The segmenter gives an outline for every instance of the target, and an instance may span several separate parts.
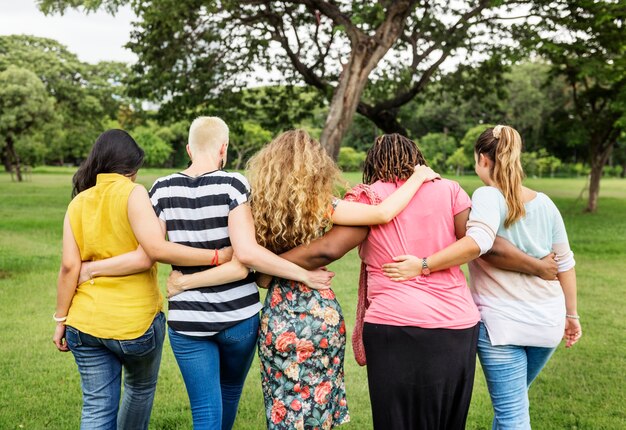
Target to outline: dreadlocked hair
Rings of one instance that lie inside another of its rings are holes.
[[[363,170],[363,183],[367,184],[371,184],[377,181],[388,182],[396,182],[408,179],[413,174],[416,165],[428,165],[421,151],[413,141],[397,133],[381,135],[377,138],[373,146],[368,150]]]
[[[475,145],[475,151],[477,155],[483,154],[493,162],[490,175],[496,186],[503,193],[507,206],[507,212],[504,225],[507,228],[525,215],[525,209],[522,197],[522,182],[524,175],[521,160],[522,139],[518,132],[510,126],[498,125],[484,131],[479,137]]]
[[[247,165],[247,174],[252,190],[250,202],[253,215],[258,243],[276,253],[280,253],[302,244],[308,244],[331,224],[331,205],[336,185],[340,184],[340,170],[318,141],[314,140],[305,130],[297,129],[282,133],[250,159]]]

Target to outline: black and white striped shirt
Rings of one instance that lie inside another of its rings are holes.
[[[151,202],[158,217],[165,221],[168,237],[170,241],[198,248],[217,249],[231,245],[228,233],[228,215],[231,210],[248,201],[250,190],[249,185],[244,175],[217,170],[194,178],[181,173],[176,173],[156,180],[150,191]],[[169,299],[168,325],[179,334],[194,336],[210,336],[258,313],[261,308],[258,289],[251,274],[246,279],[218,286],[193,289],[179,294]],[[173,266],[173,269],[189,274],[204,270],[212,266]]]

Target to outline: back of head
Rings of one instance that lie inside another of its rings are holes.
[[[329,225],[329,211],[334,189],[340,177],[340,172],[336,165],[318,141],[314,139],[304,130],[298,129],[288,131],[279,135],[250,159],[247,166],[247,175],[252,189],[251,202],[258,242],[272,251],[279,253],[299,245],[308,243],[319,235],[320,230]]]
[[[484,131],[479,137],[475,145],[475,153],[478,155],[482,154],[487,157],[494,163],[490,175],[496,186],[504,195],[508,210],[504,225],[508,227],[526,214],[522,197],[522,182],[524,175],[521,160],[522,139],[518,132],[512,127],[503,125],[498,125]]]
[[[73,177],[73,196],[95,185],[98,173],[117,173],[126,176],[131,176],[137,172],[143,163],[144,152],[130,135],[123,130],[117,129],[112,129],[104,132],[97,138],[88,156],[83,162]]]
[[[388,182],[395,182],[408,179],[413,174],[416,165],[427,165],[426,161],[421,151],[413,141],[397,133],[385,134],[377,138],[373,146],[368,150],[363,171],[363,182],[366,184],[371,184],[377,181]]]
[[[218,150],[222,144],[228,143],[229,139],[229,130],[227,125],[222,119],[215,117],[202,116],[195,119],[192,123],[189,130],[188,145],[193,156],[199,153],[210,153]]]

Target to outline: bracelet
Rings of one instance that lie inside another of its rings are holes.
[[[580,318],[580,316],[579,315],[567,314],[566,313],[566,318],[574,319],[579,320]]]
[[[56,317],[56,311],[53,315],[53,317],[54,321],[59,322],[65,322],[67,318],[67,316],[63,317]]]
[[[215,249],[215,253],[213,258],[211,262],[211,265],[214,266],[218,266],[219,264],[219,260],[218,249]]]

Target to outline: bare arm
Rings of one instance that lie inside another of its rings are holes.
[[[320,238],[313,241],[307,245],[302,245],[280,254],[281,257],[298,265],[306,269],[312,269],[322,267],[341,258],[349,251],[362,242],[367,236],[370,228],[364,227],[355,227],[334,225],[331,230],[326,233]],[[257,285],[262,288],[267,288],[270,282],[272,277],[265,274],[259,273],[257,276]]]
[[[147,192],[143,186],[136,186],[131,193],[128,202],[128,216],[133,231],[138,241],[149,258],[160,262],[186,266],[206,265],[211,263],[215,251],[185,246],[165,240],[164,226],[155,214]]]
[[[71,228],[68,214],[66,213],[64,220],[63,233],[63,241],[62,260],[57,283],[57,302],[55,314],[57,318],[62,318],[67,316],[77,285],[81,262],[80,252]],[[63,322],[58,322],[54,333],[53,340],[59,351],[65,352],[69,350],[65,341],[65,326]]]
[[[555,254],[551,253],[540,260],[527,254],[519,249],[507,240],[499,236],[497,236],[491,249],[488,253],[481,256],[488,263],[500,269],[523,273],[540,277],[547,280],[552,280],[556,279],[558,266],[554,258]]]
[[[566,347],[568,348],[575,344],[579,340],[582,335],[582,330],[579,319],[573,317],[578,317],[577,304],[577,286],[575,269],[573,268],[564,272],[560,272],[557,276],[563,290],[565,298],[566,310],[566,321],[564,333],[564,338],[566,341]]]
[[[145,252],[140,245],[136,250],[116,256],[101,260],[93,261],[86,261],[82,263],[79,280],[79,284],[93,278],[101,276],[123,276],[141,272],[149,269],[155,263]],[[218,264],[222,265],[227,262],[232,258],[232,246],[218,250]],[[215,250],[210,251],[215,253]]]
[[[256,243],[254,224],[250,206],[246,204],[241,204],[234,209],[230,211],[228,221],[230,238],[236,258],[244,265],[255,270],[272,275],[301,282],[314,289],[324,289],[329,287],[332,274],[323,270],[309,271],[278,256]]]
[[[362,203],[340,200],[333,214],[332,219],[333,223],[343,225],[369,225],[384,224],[390,221],[407,206],[413,196],[424,182],[441,177],[426,166],[416,166],[415,171],[405,183],[378,205],[371,205]]]
[[[123,276],[141,272],[149,269],[155,263],[143,250],[140,245],[136,250],[123,254],[101,260],[82,262],[78,284],[80,284],[90,279],[101,276]]]
[[[178,271],[172,271],[167,281],[167,293],[168,298],[187,290],[198,288],[215,286],[244,279],[248,276],[249,270],[243,265],[234,256],[232,260],[222,265],[191,274],[185,275]]]
[[[478,257],[480,252],[480,248],[472,238],[465,236],[465,224],[469,216],[469,208],[455,215],[455,233],[457,237],[464,236],[447,247],[428,257],[427,258],[427,265],[432,272],[437,271],[464,264]],[[394,281],[403,281],[422,274],[422,258],[411,255],[401,255],[393,258],[395,262],[384,264],[382,268],[384,274]]]
[[[312,269],[324,266],[343,257],[349,251],[361,243],[366,238],[369,231],[368,227],[352,227],[335,225],[332,229],[325,234],[320,238],[313,241],[308,245],[302,245],[281,254],[282,257],[306,269]]]

